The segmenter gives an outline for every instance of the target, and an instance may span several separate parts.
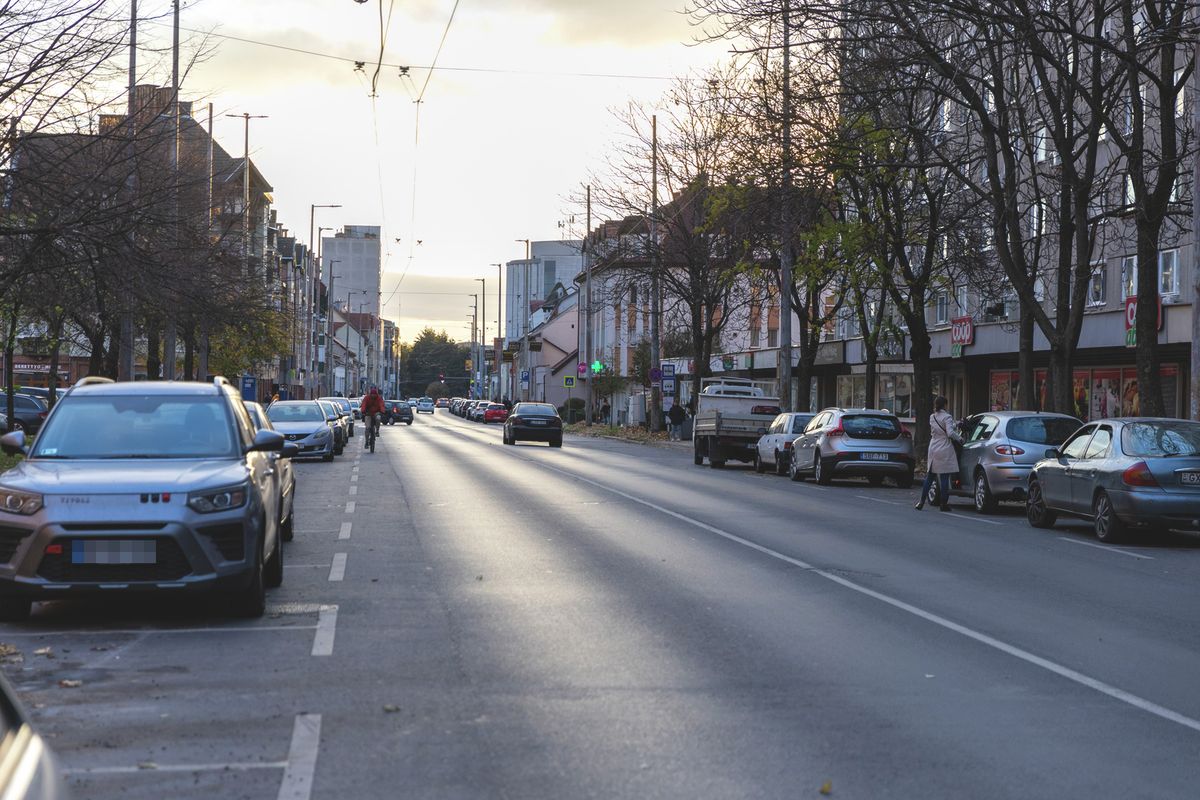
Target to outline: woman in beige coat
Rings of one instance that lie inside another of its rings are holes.
[[[916,510],[922,510],[931,487],[936,476],[939,484],[940,511],[951,511],[948,503],[950,477],[959,471],[958,457],[953,443],[962,441],[953,418],[946,409],[947,401],[945,397],[939,395],[935,400],[935,409],[930,418],[930,437],[927,459],[927,472],[919,500],[915,506]]]

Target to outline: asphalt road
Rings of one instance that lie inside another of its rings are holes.
[[[954,514],[912,511],[916,491],[874,489],[854,480],[824,488],[740,469],[695,468],[687,449],[568,438],[564,448],[501,445],[500,430],[439,413],[384,431],[377,454],[360,453],[361,436],[335,464],[298,464],[297,539],[286,548],[286,578],[262,621],[232,621],[177,603],[59,603],[38,607],[30,623],[0,627],[0,640],[19,649],[6,668],[83,798],[734,798],[819,797],[822,787],[843,798],[1193,798],[1200,794],[1200,541],[1177,535],[1118,549],[1098,545],[1082,523],[1039,532],[1027,526],[1015,505],[996,517],[977,517],[964,499]]]

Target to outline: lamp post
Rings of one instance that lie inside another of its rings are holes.
[[[329,265],[329,284],[327,288],[326,305],[326,337],[325,364],[326,384],[327,394],[332,395],[333,391],[332,357],[333,345],[333,289],[335,279],[343,276],[336,276],[333,272],[334,265],[340,263],[342,260],[332,260]]]
[[[515,239],[517,243],[525,243],[526,253],[522,271],[522,285],[526,296],[522,305],[521,363],[519,379],[529,372],[528,331],[530,301],[532,297],[532,292],[530,288],[531,244],[530,239]],[[521,400],[529,401],[531,383],[526,381],[520,381]]]
[[[479,362],[480,385],[483,399],[489,399],[491,394],[489,390],[486,363],[486,322],[487,318],[486,311],[486,278],[474,279],[481,283],[482,307],[479,318],[480,335]]]
[[[306,385],[306,390],[319,389],[316,382],[317,369],[314,345],[316,317],[315,307],[320,270],[320,257],[321,249],[319,239],[314,238],[316,209],[341,208],[341,204],[310,204],[309,258],[305,276],[305,306],[308,311],[307,322],[305,326],[306,348],[306,369],[309,375]],[[320,228],[316,234],[318,237],[325,228]],[[317,256],[315,262],[313,255],[314,250]]]
[[[502,297],[502,291],[503,263],[494,263],[489,266],[495,266],[498,270],[497,293],[497,337],[504,343],[505,333],[502,324],[502,310],[503,306]],[[503,394],[502,388],[500,384],[500,377],[502,374],[499,355],[497,355],[496,373],[497,377],[497,396]]]

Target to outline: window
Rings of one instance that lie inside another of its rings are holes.
[[[878,379],[878,407],[889,411],[897,416],[906,417],[911,415],[912,387],[913,376],[909,375],[897,375],[881,374]]]
[[[1096,426],[1087,426],[1079,431],[1069,440],[1064,445],[1061,451],[1062,455],[1067,458],[1079,459],[1084,457],[1088,443]]]
[[[1044,231],[1044,208],[1043,201],[1037,201],[1029,206],[1028,212],[1029,234],[1032,238],[1042,235]]]
[[[1039,130],[1036,136],[1036,159],[1038,163],[1043,163],[1053,160],[1052,151],[1052,143],[1048,128],[1042,126]]]
[[[938,291],[935,297],[935,324],[942,325],[949,323],[949,313],[950,301],[949,294],[945,291]]]
[[[779,347],[779,334],[778,329],[770,328],[772,329],[768,329],[768,341],[767,346],[770,348]]]
[[[1175,109],[1176,117],[1182,118],[1186,118],[1186,94],[1184,80],[1184,69],[1175,70],[1174,77],[1174,82],[1176,90]]]
[[[1160,295],[1176,295],[1178,291],[1178,256],[1180,252],[1176,249],[1162,251],[1159,253],[1158,266],[1159,290]]]
[[[1094,265],[1089,279],[1088,294],[1088,304],[1092,306],[1103,306],[1105,302],[1106,269],[1103,263]]]
[[[1127,256],[1122,259],[1121,276],[1122,288],[1121,297],[1122,301],[1129,297],[1136,296],[1137,292],[1137,261],[1136,256]]]
[[[1182,202],[1182,186],[1183,176],[1178,174],[1173,182],[1168,200],[1169,203],[1178,204]]]
[[[1097,429],[1088,446],[1084,456],[1085,459],[1102,458],[1107,452],[1112,440],[1112,429],[1108,426],[1102,426]]]
[[[1136,193],[1132,173],[1126,173],[1124,180],[1124,194],[1123,199],[1125,208],[1133,208],[1136,204]]]
[[[968,288],[966,284],[959,284],[955,289],[955,296],[956,310],[959,315],[966,315],[968,312]]]
[[[986,440],[990,438],[998,426],[999,420],[995,417],[985,415],[972,420],[968,425],[969,435],[968,433],[967,442],[973,442]]]

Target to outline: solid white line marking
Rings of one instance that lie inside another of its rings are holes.
[[[329,582],[338,582],[343,581],[345,573],[348,553],[337,553],[334,554],[328,578]]]
[[[279,762],[247,762],[180,764],[156,764],[152,767],[123,766],[63,769],[64,773],[70,775],[90,775],[168,772],[190,772],[269,769],[285,769],[288,765],[287,761]]]
[[[347,540],[351,538],[352,522],[342,522],[338,537],[339,540]]]
[[[289,563],[284,565],[284,567],[289,569],[302,568],[325,568],[331,566],[329,563],[319,564],[293,564]]]
[[[350,514],[354,513],[356,508],[356,501],[348,501],[345,508],[345,513]]]
[[[1152,557],[1133,552],[1128,551],[1113,547],[1094,543],[1081,541],[1065,537],[1059,536],[1060,540],[1073,544],[1090,547],[1141,560],[1154,560]]]
[[[311,797],[320,741],[321,714],[298,714],[295,719],[294,729],[285,769],[278,795],[278,800],[307,800]]]
[[[353,484],[349,488],[349,494],[352,496],[357,495],[358,491],[358,486]]]
[[[955,513],[956,512],[940,512],[952,517],[986,524],[997,525],[1003,525],[1004,523],[994,520],[985,519],[978,516],[973,516]]]
[[[851,590],[874,599],[1021,660],[1151,714],[1193,730],[1200,732],[1200,721],[1072,669],[913,605],[816,567],[807,563],[685,515],[622,491],[567,471],[541,464],[544,468],[617,495],[773,558],[798,567]]]
[[[26,631],[4,631],[4,637],[25,637],[106,635],[175,634],[265,632],[293,630],[314,630],[317,626],[311,625],[281,625],[277,626],[232,627],[220,628],[215,627],[168,629],[89,629]]]
[[[334,605],[321,606],[312,648],[311,655],[316,656],[328,656],[332,654],[336,630],[338,607]]]
[[[855,495],[855,497],[873,502],[891,505],[904,505],[902,503],[864,495]]]

